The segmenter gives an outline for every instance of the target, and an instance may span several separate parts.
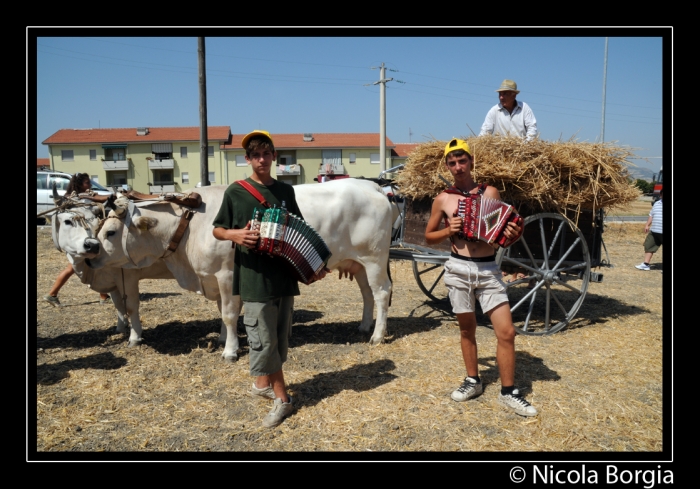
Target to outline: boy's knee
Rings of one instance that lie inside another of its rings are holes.
[[[495,330],[498,341],[503,341],[509,343],[514,343],[516,335],[515,329],[511,324],[510,327],[506,327]]]

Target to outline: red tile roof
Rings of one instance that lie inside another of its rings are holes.
[[[304,141],[304,133],[286,134],[271,134],[276,149],[332,148],[378,148],[380,144],[380,137],[379,133],[312,133],[313,141]],[[233,134],[230,142],[221,146],[221,149],[241,149],[241,144],[244,134]],[[394,144],[387,136],[386,141],[387,148],[393,148]]]
[[[50,165],[50,159],[48,158],[37,158],[37,168],[44,167],[49,167]]]
[[[407,157],[416,147],[420,145],[420,143],[396,143],[395,148],[392,152],[392,156]]]
[[[42,144],[81,144],[122,143],[159,142],[184,141],[200,141],[200,127],[195,127],[168,127],[164,128],[148,127],[149,133],[143,136],[137,136],[137,128],[99,129],[61,129],[45,140]],[[209,141],[228,141],[230,130],[230,126],[208,126],[208,137]]]

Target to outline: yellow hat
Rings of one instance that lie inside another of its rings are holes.
[[[444,157],[446,157],[451,152],[457,150],[463,150],[467,152],[471,157],[472,154],[469,146],[466,141],[459,139],[454,138],[445,146]]]
[[[269,132],[262,130],[254,130],[246,135],[242,140],[242,146],[245,150],[250,139],[256,136],[262,136],[268,138],[273,145],[274,147],[274,143]]]

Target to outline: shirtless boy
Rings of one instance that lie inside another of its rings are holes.
[[[516,332],[513,326],[508,298],[495,259],[496,245],[491,245],[483,241],[470,241],[460,238],[463,223],[461,217],[453,217],[461,195],[443,192],[435,198],[425,234],[428,245],[437,244],[449,238],[451,242],[451,256],[445,266],[445,280],[453,310],[459,323],[461,348],[467,375],[463,382],[451,395],[453,400],[462,402],[480,395],[484,391],[479,375],[476,336],[475,298],[479,301],[482,309],[489,317],[497,338],[496,358],[501,380],[501,390],[497,401],[522,416],[537,416],[537,411],[520,393],[514,385],[515,363],[515,340]],[[452,139],[445,148],[445,163],[455,182],[453,188],[465,194],[481,193],[485,197],[501,200],[496,187],[479,185],[471,179],[474,161],[469,145],[461,139]],[[509,223],[505,231],[506,237],[516,237],[521,230],[515,223]],[[447,218],[448,226],[439,230],[440,225]]]

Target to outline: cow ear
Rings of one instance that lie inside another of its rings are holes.
[[[149,230],[155,227],[158,223],[158,219],[150,217],[144,216],[138,216],[133,218],[133,223],[137,229],[144,231]]]

